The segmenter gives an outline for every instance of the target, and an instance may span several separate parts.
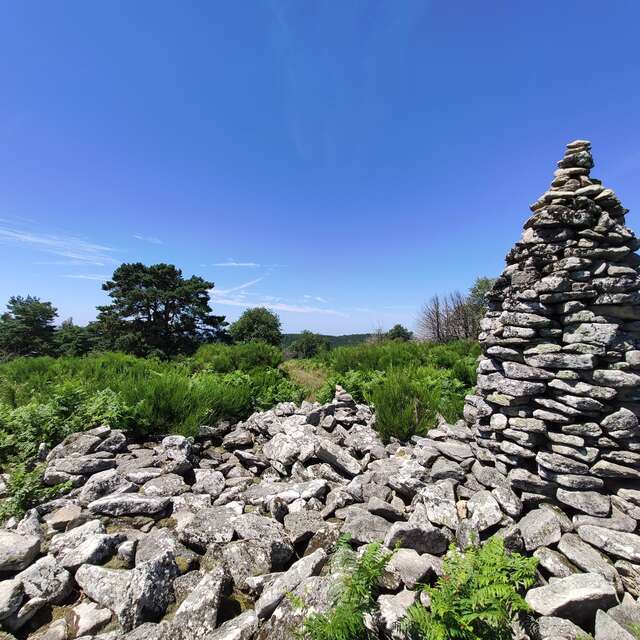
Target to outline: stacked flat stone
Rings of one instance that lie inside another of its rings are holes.
[[[640,479],[640,286],[638,249],[640,242],[625,225],[626,211],[613,191],[589,175],[593,164],[589,141],[579,140],[569,143],[549,190],[531,206],[533,214],[525,223],[522,236],[506,257],[506,268],[491,291],[480,337],[483,355],[479,364],[476,395],[466,398],[465,417],[475,432],[478,459],[492,464],[532,501],[573,491],[599,491],[610,494]]]

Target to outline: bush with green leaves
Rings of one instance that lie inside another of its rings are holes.
[[[535,582],[537,559],[506,551],[502,537],[494,536],[482,545],[469,548],[463,554],[452,546],[444,560],[443,573],[434,587],[425,587],[431,601],[430,610],[418,603],[411,605],[401,626],[413,640],[510,640],[512,636],[511,625],[520,612],[525,612],[530,609],[521,594]]]
[[[40,465],[30,470],[23,464],[18,464],[11,470],[6,484],[8,497],[0,502],[0,524],[10,517],[20,517],[29,509],[45,501],[50,500],[71,488],[70,483],[62,483],[52,487],[45,487],[42,483],[42,476],[44,472],[44,465]]]
[[[279,366],[283,360],[282,350],[278,347],[267,343],[254,341],[228,345],[217,343],[201,345],[192,359],[193,364],[196,368],[221,373],[230,373],[237,370],[244,371],[251,371],[255,369],[264,367],[275,368]]]
[[[372,612],[377,606],[378,587],[379,581],[392,554],[378,543],[373,543],[366,546],[361,556],[352,551],[347,538],[342,538],[332,562],[332,570],[340,572],[343,576],[340,588],[335,599],[327,613],[310,613],[303,623],[302,636],[310,640],[364,640],[370,636],[364,621],[365,614]]]
[[[381,383],[385,376],[384,372],[375,371],[350,370],[344,373],[335,373],[329,376],[324,384],[317,394],[316,398],[318,402],[323,403],[330,402],[334,396],[335,392],[335,386],[340,385],[353,396],[355,401],[361,403],[370,402],[371,392],[375,386]]]
[[[229,327],[229,333],[235,342],[246,342],[259,341],[267,343],[280,348],[282,341],[281,322],[278,315],[266,307],[253,307],[245,310],[239,318]]]

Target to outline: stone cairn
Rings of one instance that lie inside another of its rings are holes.
[[[479,365],[476,395],[466,398],[465,417],[474,430],[478,457],[509,477],[512,486],[522,492],[523,502],[535,504],[552,497],[569,506],[595,492],[611,494],[640,480],[640,314],[638,238],[625,226],[625,209],[613,191],[589,175],[594,164],[588,141],[579,140],[569,143],[548,191],[530,207],[533,214],[525,223],[522,236],[506,257],[506,267],[491,291],[480,337],[483,355]]]

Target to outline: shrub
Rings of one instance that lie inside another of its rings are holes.
[[[230,373],[236,370],[247,371],[262,367],[276,368],[283,362],[282,350],[278,347],[262,342],[246,342],[233,345],[227,345],[216,343],[202,345],[193,357],[193,362],[196,368],[222,373]]]
[[[230,327],[229,332],[235,342],[240,342],[261,341],[279,347],[282,341],[281,324],[279,317],[272,311],[264,307],[256,307],[245,310],[239,318]]]
[[[135,429],[143,433],[177,433],[195,434],[200,424],[210,424],[222,419],[237,420],[245,418],[258,408],[265,409],[280,401],[300,401],[304,395],[302,389],[287,379],[281,370],[261,366],[266,362],[281,361],[281,351],[269,345],[252,343],[218,351],[231,354],[237,368],[228,373],[218,373],[189,361],[167,362],[117,354],[92,355],[84,358],[22,358],[0,365],[0,461],[33,459],[40,441],[54,445],[70,433],[103,424],[122,429]]]
[[[431,599],[430,611],[418,603],[411,606],[402,625],[412,638],[427,640],[508,640],[512,637],[511,624],[518,614],[529,609],[520,592],[534,584],[537,564],[537,559],[506,552],[503,539],[496,535],[483,545],[470,548],[463,554],[452,546],[444,560],[443,573],[435,587],[425,587]]]
[[[436,413],[434,405],[437,403],[430,390],[420,388],[407,370],[399,369],[387,373],[385,377],[372,391],[370,396],[376,411],[376,428],[383,440],[388,441],[392,436],[406,442],[412,435],[424,435],[436,419]]]
[[[312,613],[303,622],[303,635],[311,640],[364,640],[369,635],[364,622],[364,615],[370,612],[376,607],[378,591],[378,582],[392,554],[377,543],[367,545],[361,557],[357,558],[354,552],[349,547],[348,539],[344,538],[340,541],[334,561],[334,568],[344,573],[340,591],[332,608],[325,614]]]
[[[301,333],[297,339],[293,341],[289,347],[288,351],[293,358],[311,358],[322,352],[328,351],[330,347],[328,339],[319,335],[306,330]]]
[[[61,493],[71,488],[71,483],[64,483],[51,487],[44,487],[42,483],[42,476],[44,472],[44,465],[40,465],[29,472],[24,463],[16,466],[10,474],[7,484],[8,497],[0,503],[0,523],[13,516],[20,517],[29,509],[45,501],[52,499]]]
[[[317,401],[323,403],[330,402],[334,396],[336,383],[338,384],[351,394],[356,402],[370,402],[371,392],[374,387],[382,382],[385,374],[380,371],[370,371],[350,370],[343,374],[339,373],[331,375],[324,384],[317,394]]]

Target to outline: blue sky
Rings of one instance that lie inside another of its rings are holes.
[[[99,285],[122,261],[169,262],[215,282],[214,310],[233,319],[247,306],[272,304],[288,331],[310,329],[335,334],[369,330],[401,322],[413,327],[421,304],[435,293],[467,289],[478,275],[498,275],[506,252],[518,237],[529,206],[547,186],[566,142],[578,137],[592,139],[596,166],[593,174],[615,189],[630,210],[628,225],[640,229],[640,55],[637,42],[640,4],[634,1],[412,1],[176,1],[22,2],[0,2],[0,305],[12,294],[32,294],[54,302],[62,316],[86,323],[105,299]]]

